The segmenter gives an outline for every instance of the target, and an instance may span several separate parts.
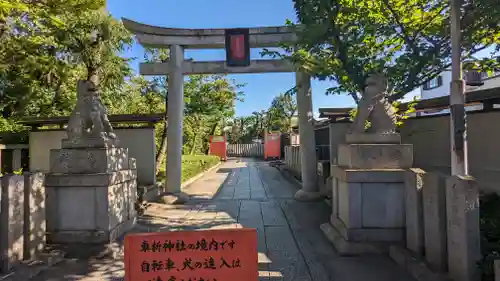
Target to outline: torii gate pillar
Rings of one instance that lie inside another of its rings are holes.
[[[170,45],[170,67],[168,75],[168,106],[167,110],[168,116],[167,141],[167,154],[166,169],[167,179],[165,184],[168,192],[178,196],[179,201],[185,201],[188,197],[181,193],[182,157],[184,101],[184,91],[183,86],[184,82],[183,75],[184,50],[182,46],[176,45]]]
[[[314,126],[314,121],[312,105],[312,96],[310,76],[308,74],[300,72],[296,72],[296,93],[299,123],[300,149],[301,172],[302,188],[296,192],[295,199],[301,201],[308,201],[320,199],[324,196],[318,191],[317,177],[317,168],[316,149]]]

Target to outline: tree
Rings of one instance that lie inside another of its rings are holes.
[[[129,60],[121,57],[120,53],[132,42],[132,38],[120,22],[109,15],[104,8],[104,0],[45,0],[33,5],[29,0],[11,0],[7,2],[0,0],[0,108],[3,118],[0,118],[0,132],[10,132],[23,129],[15,123],[17,117],[36,116],[69,115],[74,107],[77,81],[83,79],[92,80],[98,84],[102,100],[110,114],[139,114],[165,112],[165,102],[168,102],[168,81],[166,76],[154,77],[150,79],[134,75],[129,65]],[[186,143],[186,152],[194,153],[201,152],[207,145],[209,134],[221,134],[221,124],[234,115],[234,104],[243,94],[238,90],[241,86],[223,76],[198,76],[189,77],[185,84],[185,97],[186,105],[184,135]],[[161,168],[166,148],[166,131],[167,121],[157,125],[157,167]],[[147,62],[162,62],[168,60],[168,50],[147,49],[145,56]]]
[[[248,143],[254,138],[253,133],[251,129],[254,122],[254,116],[240,116],[242,117],[237,117],[230,121],[228,125],[232,128],[228,133],[228,142],[236,144],[239,143]]]
[[[168,100],[168,76],[154,76],[145,87],[146,91],[156,93],[156,96],[161,97],[163,101],[164,108],[156,112],[165,112],[165,116],[163,121],[161,127],[157,127],[156,134],[157,143],[156,160],[155,158],[157,172],[160,171],[163,162],[167,151],[167,136],[168,120],[167,116],[166,111]],[[146,48],[144,57],[147,62],[167,62],[169,58],[169,49],[156,49]]]
[[[295,9],[301,26],[297,28],[299,39],[297,46],[284,46],[290,53],[294,47],[296,51],[289,57],[303,69],[321,80],[328,79],[334,82],[335,86],[329,89],[327,93],[350,93],[356,101],[358,92],[363,92],[366,76],[372,73],[385,73],[390,81],[391,100],[395,100],[435,77],[450,65],[449,0],[428,1],[424,0],[383,0],[379,1],[359,0],[294,0]],[[494,0],[464,0],[463,5],[462,26],[467,27],[462,32],[464,58],[471,59],[475,53],[499,42],[500,34],[499,16],[500,8]],[[496,60],[487,60],[491,68]],[[267,51],[270,54],[288,57]]]
[[[131,42],[131,37],[119,22],[112,18],[104,9],[104,1],[100,0],[46,0],[37,5],[28,4],[24,1],[11,2],[30,6],[28,10],[16,9],[2,9],[3,17],[8,24],[3,32],[4,36],[0,38],[0,61],[5,62],[0,68],[0,109],[4,118],[27,116],[68,115],[71,111],[75,102],[77,81],[99,71],[104,102],[108,105],[112,95],[120,94],[122,88],[125,84],[124,78],[131,74],[129,63],[117,54]],[[53,20],[44,20],[40,13],[49,18],[56,17],[64,24],[53,24]]]
[[[200,149],[205,152],[208,145],[208,138],[211,134],[215,134],[217,126],[230,117],[234,116],[234,107],[236,100],[240,99],[242,94],[238,90],[241,86],[228,79],[221,75],[206,76],[202,75],[192,75],[184,85],[185,93],[185,129],[184,133],[188,141],[185,145],[187,154],[193,154]]]
[[[278,131],[284,133],[290,133],[292,130],[292,120],[297,111],[297,107],[293,91],[289,91],[275,97],[271,103],[270,107],[266,110],[255,111],[249,116],[242,116],[235,118],[228,124],[231,128],[228,134],[228,142],[233,143],[251,143],[255,138],[263,139],[267,131]]]
[[[270,127],[275,130],[278,130],[282,132],[291,132],[292,126],[292,119],[297,112],[297,106],[294,95],[290,93],[283,93],[274,98],[268,111],[268,115],[270,120]]]
[[[84,65],[86,69],[86,79],[92,81],[96,84],[113,91],[119,90],[125,77],[131,75],[131,71],[127,61],[116,54],[132,44],[131,34],[124,27],[122,23],[113,18],[113,17],[101,7],[98,9],[90,9],[68,16],[63,29],[57,31],[55,36],[60,43],[67,48],[62,50],[72,54],[71,59],[75,59]],[[73,32],[76,30],[80,32]]]

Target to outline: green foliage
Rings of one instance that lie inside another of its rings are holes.
[[[291,93],[284,93],[274,98],[269,109],[267,113],[269,122],[268,126],[271,130],[276,131],[287,132],[291,132],[292,128],[292,120],[293,116],[297,113],[297,105],[295,100],[295,96]]]
[[[168,82],[166,76],[153,77],[149,79],[134,75],[129,65],[129,60],[119,55],[133,42],[132,36],[126,30],[121,22],[115,19],[104,9],[105,0],[45,0],[33,5],[32,1],[18,0],[0,0],[0,132],[5,141],[4,132],[18,132],[27,129],[15,123],[17,119],[29,116],[42,116],[69,115],[74,107],[77,81],[81,79],[96,79],[99,84],[102,100],[110,114],[143,114],[165,112],[165,103],[168,99]],[[186,107],[184,126],[185,151],[192,154],[205,152],[208,147],[208,137],[212,134],[222,134],[221,130],[227,119],[233,117],[235,101],[243,99],[240,85],[222,75],[210,76],[197,75],[189,78],[184,84]],[[157,163],[162,163],[164,154],[166,123],[156,124]],[[151,62],[163,62],[169,59],[169,50],[146,49],[144,56],[145,60]]]
[[[28,10],[16,8],[0,9],[4,22],[0,19],[0,94],[0,110],[4,118],[34,116],[68,115],[72,110],[75,100],[76,80],[88,78],[91,74],[99,74],[103,96],[113,95],[121,91],[125,77],[131,74],[128,62],[117,54],[132,42],[132,38],[125,30],[120,22],[114,19],[103,9],[104,0],[46,0],[37,5],[27,4],[23,1],[9,1],[9,3],[28,5]],[[45,20],[56,17],[65,24],[54,24],[52,20]]]
[[[397,101],[392,102],[392,105],[396,113],[396,120],[397,118],[396,125],[397,127],[401,127],[404,123],[404,120],[408,119],[412,114],[416,112],[416,106],[418,103],[418,98],[414,97],[412,101],[408,102],[404,108],[404,110],[402,110],[401,102]],[[353,121],[357,113],[357,108],[353,108],[353,109],[349,111],[349,118],[352,122]],[[367,120],[365,125],[365,129],[367,129],[371,127],[371,123]]]
[[[24,171],[23,172],[23,168],[19,168],[18,170],[13,171],[13,174],[18,175],[23,175]]]
[[[206,155],[183,155],[182,160],[182,182],[186,181],[204,171],[214,166],[220,162],[220,158],[218,156]],[[165,180],[165,178],[160,178],[160,180]],[[165,171],[164,166],[162,171]]]
[[[190,155],[188,156],[183,156],[182,163],[182,180],[183,182],[210,168],[219,163],[220,162],[220,158],[216,156],[204,155]]]
[[[243,86],[236,84],[234,80],[230,80],[221,75],[206,76],[200,75],[194,75],[189,77],[184,86],[185,94],[185,113],[184,126],[185,124],[184,137],[185,141],[184,146],[184,154],[193,154],[207,151],[208,147],[209,136],[215,134],[222,134],[220,128],[224,122],[235,115],[234,107],[237,100],[242,100],[242,92],[237,90]]]
[[[289,58],[303,70],[322,80],[329,79],[335,84],[327,93],[358,93],[363,91],[365,79],[369,74],[383,72],[390,80],[392,100],[398,99],[419,86],[433,78],[449,66],[451,61],[450,38],[449,0],[439,0],[430,2],[425,0],[383,0],[379,1],[363,0],[294,0],[295,9],[301,26],[297,27],[299,42],[296,46],[288,45],[283,47],[290,55],[266,51],[264,54]],[[463,50],[463,57],[468,60],[474,60],[475,53],[499,42],[500,38],[500,27],[498,18],[500,7],[496,1],[488,0],[464,0],[462,6],[462,26],[467,27],[462,30]],[[498,65],[496,49],[492,58],[478,61],[490,68]]]
[[[414,97],[413,100],[407,103],[404,112],[401,108],[401,102],[395,100],[392,104],[395,110],[397,119],[396,124],[399,127],[403,125],[404,121],[405,120],[409,118],[412,114],[416,112],[416,106],[418,102],[419,101],[417,97]]]
[[[258,111],[253,112],[251,116],[244,116],[233,119],[229,124],[228,141],[231,143],[251,143],[253,139],[263,139],[265,132],[276,131],[286,133],[292,132],[293,120],[297,112],[297,106],[295,98],[295,91],[292,90],[275,97],[271,103],[270,107],[266,110]]]

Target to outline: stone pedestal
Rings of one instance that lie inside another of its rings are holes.
[[[412,145],[399,143],[401,139],[398,134],[382,135],[370,134],[346,135],[346,144],[340,144],[338,148],[338,164],[332,167],[332,214],[329,223],[320,226],[341,254],[380,253],[387,251],[387,243],[403,242],[405,237],[405,202],[404,169],[412,167],[413,158]]]
[[[63,139],[63,148],[51,150],[50,159],[50,172],[45,179],[46,191],[47,241],[52,244],[105,244],[111,242],[133,227],[136,219],[136,212],[134,207],[137,191],[137,175],[135,159],[128,157],[128,149],[103,146],[101,142],[90,142],[86,144],[83,140],[77,144]]]

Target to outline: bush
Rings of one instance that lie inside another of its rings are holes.
[[[208,155],[184,155],[182,158],[182,183],[189,179],[206,170],[212,167],[220,162],[220,158],[216,156]],[[158,180],[164,180],[164,177]]]
[[[183,182],[193,177],[207,169],[214,166],[220,162],[220,158],[218,156],[206,155],[187,155],[183,156],[182,163],[182,182]]]

